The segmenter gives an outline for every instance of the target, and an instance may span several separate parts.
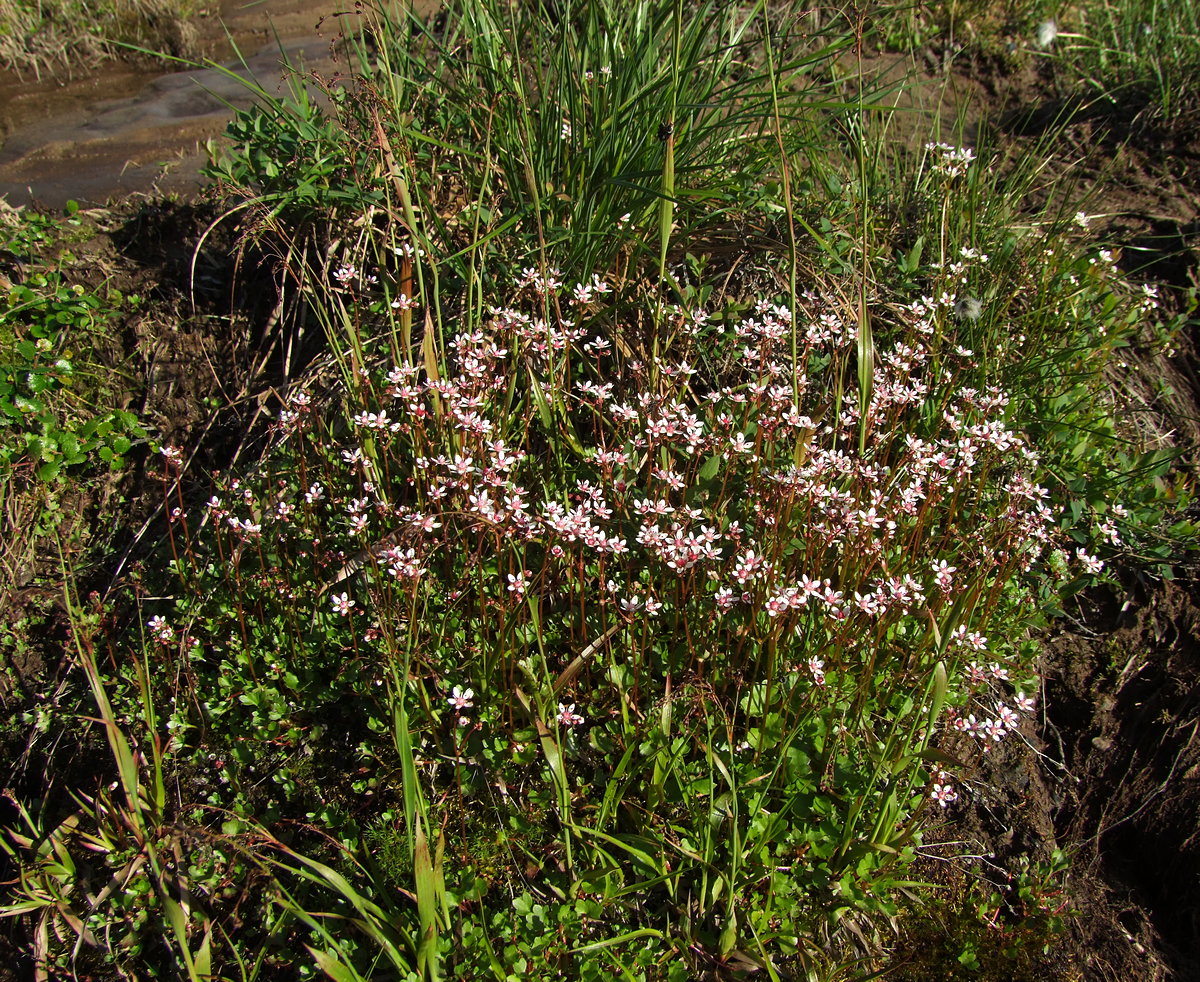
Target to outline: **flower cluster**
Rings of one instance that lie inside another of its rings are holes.
[[[945,626],[946,644],[936,657],[979,659],[989,646],[979,626],[959,620],[982,592],[1032,565],[1049,542],[1053,520],[1032,454],[1000,388],[976,386],[973,354],[940,342],[957,300],[953,291],[889,306],[867,392],[830,382],[832,367],[852,357],[858,321],[815,295],[794,307],[763,301],[740,320],[713,320],[702,310],[670,310],[677,342],[639,360],[635,347],[595,315],[612,287],[598,276],[571,285],[558,270],[529,268],[513,284],[516,301],[447,339],[442,365],[402,360],[354,372],[337,395],[346,408],[340,424],[317,426],[311,392],[298,390],[281,415],[277,438],[296,453],[309,446],[323,463],[254,493],[233,481],[209,502],[210,514],[231,537],[231,558],[285,547],[312,569],[326,617],[346,630],[395,621],[387,606],[445,618],[444,636],[463,631],[480,651],[535,637],[553,674],[595,637],[614,638],[605,655],[625,663],[639,685],[668,672],[702,674],[711,655],[743,663],[721,671],[730,684],[759,657],[759,638],[782,639],[792,684],[833,695],[885,657],[927,672],[932,624]],[[1001,707],[981,718],[958,716],[955,728],[992,743],[1013,727],[1019,708]],[[422,672],[483,683],[476,658],[457,661],[417,643]],[[654,617],[687,639],[679,654],[664,655],[643,628]],[[961,283],[986,256],[968,250],[945,272],[946,282]],[[447,699],[462,721],[473,691],[460,684]],[[574,703],[563,701],[556,718],[567,729],[584,722]],[[371,626],[363,643],[394,643],[395,632]],[[1000,670],[974,666],[966,671],[998,680]],[[423,630],[421,621],[401,619],[404,630]]]
[[[952,179],[964,175],[975,158],[974,151],[969,148],[961,148],[945,143],[931,143],[925,145],[926,151],[930,153],[933,159],[932,164],[934,171]]]

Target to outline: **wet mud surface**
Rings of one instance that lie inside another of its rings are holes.
[[[68,199],[95,206],[132,192],[165,194],[193,192],[200,184],[199,170],[206,160],[205,142],[220,137],[234,108],[252,105],[255,93],[240,79],[250,80],[274,95],[285,93],[291,65],[310,71],[334,72],[333,50],[345,29],[354,27],[353,5],[324,0],[268,0],[253,5],[225,0],[218,12],[199,20],[198,53],[216,64],[212,67],[194,68],[175,63],[134,67],[114,61],[75,78],[22,79],[10,74],[0,79],[0,192],[13,206],[32,203],[60,209]]]

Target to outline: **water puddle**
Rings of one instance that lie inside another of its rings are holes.
[[[265,0],[250,4],[225,0],[218,13],[201,21],[202,47],[226,69],[138,70],[122,63],[108,63],[87,75],[66,81],[49,79],[0,82],[0,193],[13,205],[36,203],[59,209],[69,199],[97,205],[134,192],[189,192],[198,186],[205,141],[222,133],[234,107],[252,105],[255,95],[237,76],[248,76],[276,95],[286,89],[284,62],[325,73],[335,70],[331,46],[345,29],[348,3],[325,0]]]

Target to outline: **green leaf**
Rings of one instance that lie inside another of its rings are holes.
[[[306,948],[313,957],[319,968],[328,976],[336,982],[364,982],[360,975],[329,952],[318,950],[306,944]]]
[[[48,482],[53,480],[59,476],[63,463],[61,459],[56,459],[42,464],[37,471],[38,478],[43,481]]]

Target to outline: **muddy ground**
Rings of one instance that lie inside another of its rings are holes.
[[[1194,554],[1179,553],[1172,580],[1157,579],[1135,565],[1120,573],[1121,587],[1080,597],[1045,640],[1040,715],[1016,740],[993,752],[966,782],[968,794],[931,829],[924,875],[944,886],[951,901],[932,921],[916,910],[896,937],[891,977],[912,982],[945,978],[1183,982],[1200,978],[1200,584]],[[92,213],[97,235],[80,257],[80,281],[103,280],[152,300],[116,337],[103,357],[131,370],[130,398],[156,436],[193,453],[198,495],[203,475],[251,456],[263,412],[288,374],[283,343],[274,326],[273,281],[268,267],[238,266],[233,229],[211,236],[197,259],[197,293],[186,290],[194,245],[217,212],[214,205],[190,198],[144,199]],[[1134,275],[1162,285],[1165,303],[1182,310],[1200,270],[1200,142],[1195,133],[1145,130],[1135,146],[1122,142],[1137,119],[1126,106],[1076,115],[1058,149],[1064,166],[1074,168],[1106,235],[1123,247],[1122,262]],[[1118,381],[1151,439],[1180,447],[1182,466],[1194,466],[1200,442],[1197,325],[1193,321],[1171,357],[1130,355],[1130,375]],[[50,556],[17,572],[0,599],[7,624],[32,617],[42,630],[14,666],[20,689],[1,693],[6,711],[14,711],[35,687],[61,670],[62,620],[55,616]],[[1036,73],[1009,75],[985,63],[959,66],[961,88],[975,99],[976,124],[997,128],[1013,141],[1036,140],[1062,108]],[[105,492],[73,504],[83,523],[111,528],[110,546],[124,568],[163,530],[161,502],[144,455]],[[1006,901],[985,924],[976,911],[994,885],[999,892],[1023,871],[1051,863],[1057,848],[1070,856],[1068,872],[1039,881],[1034,901]],[[6,747],[3,784],[13,788],[37,776],[19,747]],[[103,564],[88,569],[88,588],[106,589],[121,572]],[[961,958],[968,947],[978,952],[981,970]],[[1174,395],[1159,394],[1158,380],[1167,379]],[[1054,931],[1053,916],[1065,917],[1063,931]],[[960,902],[961,918],[946,915]]]
[[[966,783],[968,793],[930,833],[923,874],[943,887],[962,915],[926,920],[916,911],[896,946],[891,976],[909,982],[957,978],[1107,982],[1192,982],[1200,977],[1200,567],[1194,543],[1178,552],[1170,580],[1133,563],[1118,573],[1119,586],[1077,597],[1044,639],[1038,721],[1022,729],[1022,738],[987,755]],[[1120,264],[1137,280],[1159,285],[1171,311],[1187,310],[1200,282],[1200,119],[1157,128],[1138,104],[1073,105],[1033,66],[1011,74],[996,60],[961,64],[959,85],[974,101],[973,125],[993,127],[1016,146],[1041,141],[1059,120],[1068,123],[1054,145],[1061,174],[1071,174],[1087,212],[1098,216],[1100,235],[1120,248]],[[1112,381],[1131,425],[1149,445],[1176,447],[1180,466],[1196,476],[1200,444],[1199,324],[1192,318],[1169,356],[1130,351],[1126,369]],[[1051,875],[1057,849],[1070,860],[1066,873]],[[1019,886],[1033,883],[1030,897],[1018,897]],[[964,954],[968,949],[978,955],[978,970]]]
[[[249,106],[256,98],[247,80],[276,96],[286,96],[292,67],[335,79],[347,66],[339,48],[361,23],[354,4],[335,0],[226,0],[205,6],[190,24],[187,45],[169,58],[144,57],[93,65],[52,65],[41,77],[0,70],[0,192],[12,205],[37,204],[59,209],[70,199],[92,207],[134,193],[156,196],[194,193],[208,157],[207,143],[220,138],[233,107]]]

